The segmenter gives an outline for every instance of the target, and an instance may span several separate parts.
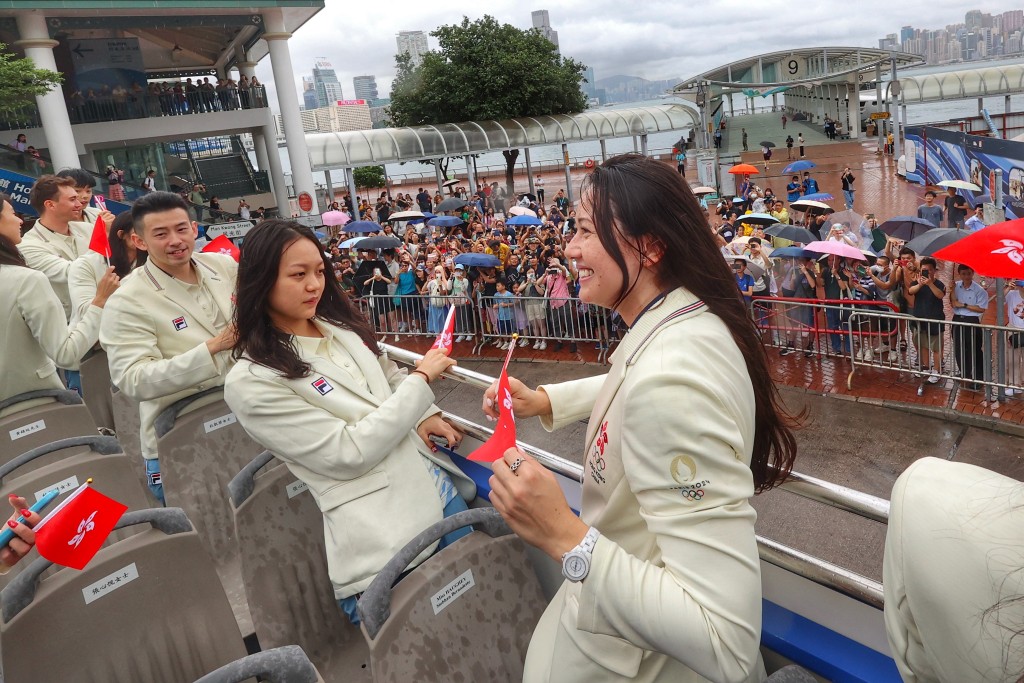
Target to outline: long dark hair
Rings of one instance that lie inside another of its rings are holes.
[[[640,155],[628,154],[612,158],[594,169],[583,181],[581,195],[591,208],[597,234],[602,245],[619,267],[622,279],[618,302],[623,300],[637,283],[630,281],[626,260],[616,238],[616,228],[641,256],[641,238],[646,237],[664,251],[654,270],[659,282],[667,288],[683,287],[700,299],[724,322],[745,359],[755,398],[755,434],[751,466],[757,492],[765,491],[782,482],[791,470],[796,453],[796,443],[792,430],[798,421],[787,413],[771,377],[766,354],[757,329],[744,307],[734,277],[716,245],[699,203],[677,172],[668,165]]]
[[[124,211],[117,216],[108,229],[108,240],[111,252],[110,265],[114,267],[116,275],[123,278],[129,274],[134,266],[140,266],[146,262],[149,252],[138,248],[134,264],[129,258],[125,244],[125,238],[131,233],[133,225],[132,211]]]
[[[292,343],[291,335],[278,329],[272,324],[268,311],[268,299],[277,281],[282,253],[288,245],[299,239],[306,239],[315,245],[323,260],[325,271],[325,288],[315,311],[317,319],[355,332],[373,353],[380,355],[381,351],[369,323],[343,292],[333,273],[333,269],[313,232],[308,228],[290,220],[272,219],[261,223],[246,236],[239,265],[234,318],[238,336],[232,355],[237,359],[244,356],[259,364],[278,371],[286,378],[293,379],[308,376],[311,367],[299,357]]]
[[[0,234],[0,265],[6,265],[28,267],[16,245],[4,236]],[[12,199],[9,195],[0,193],[0,212],[2,212],[5,204],[10,205],[12,209],[15,209]]]

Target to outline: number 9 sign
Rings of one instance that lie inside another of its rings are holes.
[[[791,55],[780,62],[779,72],[783,75],[779,80],[799,80],[803,78],[805,74],[805,63],[803,58]]]

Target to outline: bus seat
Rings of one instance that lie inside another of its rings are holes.
[[[163,411],[155,421],[158,450],[166,504],[185,510],[216,566],[244,635],[252,633],[252,624],[242,582],[239,555],[234,533],[231,508],[225,493],[229,481],[237,472],[263,449],[245,433],[224,401],[221,386],[179,400]]]
[[[140,463],[140,478],[145,479],[145,468],[142,462],[140,429],[141,423],[139,408],[139,403],[112,385],[111,390],[111,400],[115,433],[125,453],[134,460]]]
[[[96,435],[61,440],[30,451],[0,466],[0,501],[10,494],[19,494],[32,505],[43,495],[54,488],[59,488],[62,494],[58,503],[92,476],[96,490],[128,506],[129,510],[138,510],[150,507],[150,501],[145,489],[114,438]],[[6,585],[29,564],[23,560],[0,576],[0,588]],[[54,451],[63,451],[69,456],[40,467],[33,462]],[[112,533],[107,543],[112,543],[134,533],[133,528]]]
[[[510,531],[494,508],[478,508],[458,513],[431,526],[407,544],[380,572],[359,600],[360,625],[368,642],[374,683],[394,683],[415,680],[479,680],[516,682],[522,681],[523,664],[532,634],[547,604],[526,552],[525,544]],[[391,587],[418,554],[450,531],[472,524],[475,531],[427,559],[397,584]]]
[[[323,683],[323,679],[300,647],[292,645],[262,651],[232,662],[198,679],[195,683],[242,683],[253,679],[257,676],[266,683]]]
[[[359,632],[342,613],[335,599],[327,568],[322,514],[303,483],[269,452],[265,451],[242,469],[230,482],[228,489],[234,515],[235,532],[241,555],[242,575],[258,640],[263,647],[277,647],[284,644],[298,644],[328,681],[371,682],[368,647]]]
[[[0,419],[0,465],[29,450],[66,437],[97,435],[97,428],[91,414],[79,395],[73,391],[57,389],[47,389],[23,393],[0,401],[0,415],[11,411]],[[19,403],[27,404],[24,410],[16,409]]]
[[[788,665],[774,672],[766,679],[765,683],[816,683],[819,679],[803,668],[797,665]]]
[[[107,357],[104,351],[98,350],[80,363],[80,377],[83,399],[97,427],[101,429],[114,430],[113,409],[111,395],[111,382]]]
[[[247,654],[229,604],[211,562],[183,510],[172,508],[126,512],[117,528],[149,523],[151,527],[100,550],[84,570],[62,569],[46,579],[40,576],[51,564],[42,558],[35,560],[0,592],[0,643],[0,660],[6,681],[50,680],[89,683],[179,683],[192,680]]]

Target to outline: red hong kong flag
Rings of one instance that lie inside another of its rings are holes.
[[[500,374],[495,401],[499,412],[499,418],[492,436],[476,450],[468,456],[469,460],[488,462],[493,462],[501,458],[508,449],[516,446],[516,429],[512,398],[507,375],[507,365],[516,346],[514,342],[510,346]]]
[[[438,336],[430,349],[442,348],[446,350],[450,356],[453,348],[454,325],[456,306],[451,306],[442,331]]]
[[[103,256],[108,259],[112,256],[111,248],[109,243],[107,227],[102,217],[97,215],[89,245],[89,249]]]
[[[218,253],[231,256],[237,263],[240,258],[240,251],[234,243],[224,235],[220,235],[203,247],[202,252],[207,253]]]
[[[90,479],[70,495],[36,526],[36,546],[42,556],[53,563],[80,570],[95,556],[128,507],[104,495],[90,486]]]
[[[1017,279],[1024,279],[1024,218],[994,224],[976,231],[962,239],[939,250],[932,254],[935,258],[967,265],[981,275],[998,278]]]

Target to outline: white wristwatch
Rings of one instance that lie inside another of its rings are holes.
[[[574,548],[562,556],[562,573],[565,578],[574,582],[582,581],[588,574],[590,569],[593,550],[600,535],[599,531],[594,527],[590,527],[582,541]]]

